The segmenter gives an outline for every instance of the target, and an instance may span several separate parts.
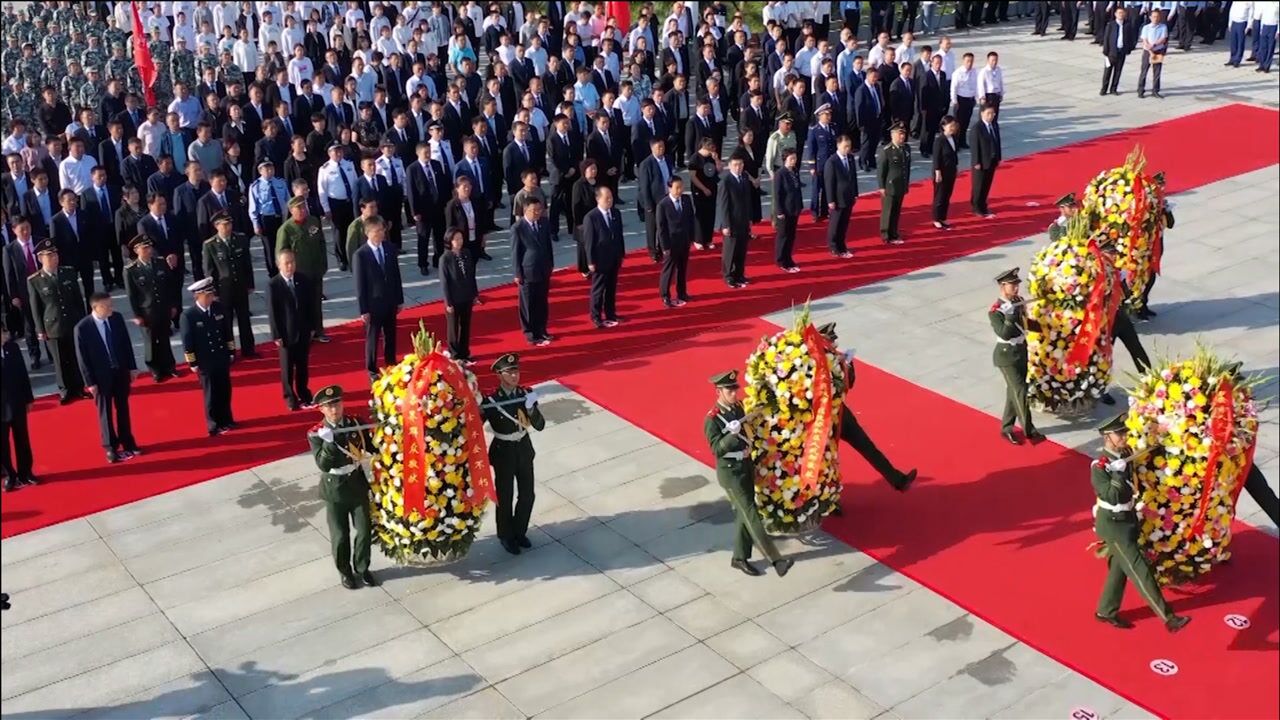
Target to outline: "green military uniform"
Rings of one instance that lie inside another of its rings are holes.
[[[59,86],[62,99],[76,112],[78,105],[81,88],[88,82],[88,78],[80,70],[77,62],[74,66],[68,65],[68,72],[62,76]]]
[[[1049,224],[1047,231],[1049,236],[1050,242],[1056,242],[1066,235],[1069,217],[1066,211],[1068,207],[1074,208],[1077,203],[1075,193],[1069,193],[1059,198],[1055,204],[1060,210],[1060,216],[1053,222]]]
[[[34,55],[21,57],[18,67],[18,75],[29,90],[35,92],[40,88],[40,84],[45,66],[45,64],[39,55],[33,54]]]
[[[765,556],[777,569],[779,575],[785,575],[792,561],[782,559],[764,526],[756,506],[755,495],[754,466],[748,443],[741,429],[745,414],[740,404],[726,405],[718,401],[704,419],[704,432],[716,461],[717,480],[725,492],[736,518],[734,544],[731,565],[750,575],[760,575],[760,571],[749,564],[753,544],[759,547]],[[729,371],[712,377],[711,382],[718,388],[738,388],[737,371]]]
[[[17,72],[19,62],[22,58],[22,49],[16,36],[10,35],[8,40],[8,44],[4,50],[0,53],[0,65],[6,78],[11,78],[15,76]]]
[[[532,547],[526,536],[535,498],[534,458],[536,453],[529,435],[529,428],[539,431],[545,429],[545,420],[538,405],[538,394],[529,388],[518,386],[508,392],[502,385],[485,397],[481,410],[494,433],[489,450],[489,459],[493,469],[497,499],[496,516],[497,534],[504,548],[512,554],[520,554],[520,548]],[[519,355],[507,352],[490,367],[497,373],[518,369]]]
[[[1012,431],[1016,420],[1029,440],[1038,441],[1044,437],[1035,429],[1028,402],[1027,374],[1028,356],[1025,333],[1027,326],[1025,315],[1025,306],[1015,306],[1004,311],[1004,299],[997,299],[988,310],[989,321],[997,337],[997,343],[993,352],[993,363],[1000,371],[1004,378],[1006,386],[1006,398],[1002,418],[1001,431],[1012,443],[1021,444]],[[1019,283],[1018,267],[996,277],[999,284]],[[1021,297],[1016,296],[1007,303],[1012,305],[1021,301]]]
[[[900,239],[899,226],[902,205],[910,185],[911,151],[909,145],[905,143],[898,145],[888,143],[880,148],[876,168],[878,187],[884,191],[881,206],[880,231],[881,239],[886,242]]]
[[[226,64],[220,64],[217,69],[217,79],[228,85],[235,83],[243,83],[244,77],[243,71],[235,62]]]
[[[69,64],[73,62],[79,63],[84,53],[89,47],[82,37],[76,37],[74,34],[72,40],[63,49],[63,60]]]
[[[75,100],[79,108],[93,109],[96,113],[106,92],[105,84],[101,82],[101,76],[97,67],[89,69],[90,75],[79,89]],[[96,147],[92,150],[97,151]]]
[[[372,450],[372,440],[368,427],[362,427],[359,419],[344,415],[336,424],[323,420],[308,432],[307,437],[312,455],[321,472],[319,495],[325,503],[333,557],[344,586],[354,590],[358,586],[357,577],[373,587],[378,584],[369,571],[371,548],[370,486],[359,459]],[[321,406],[342,400],[342,390],[338,385],[321,388],[314,396],[315,404]],[[355,531],[354,544],[350,532],[353,526]]]
[[[135,260],[126,267],[124,273],[126,293],[135,318],[142,319],[141,329],[144,340],[144,360],[156,381],[162,381],[173,375],[175,370],[175,361],[170,344],[172,324],[178,306],[177,285],[181,278],[165,264],[152,258],[150,262]],[[130,244],[130,248],[153,244],[144,236],[137,236]]]
[[[764,165],[771,177],[782,166],[786,151],[797,149],[797,143],[795,131],[784,133],[779,129],[770,134],[766,144],[766,152],[764,160]],[[792,119],[790,113],[784,113],[778,117],[777,122]]]
[[[171,54],[169,62],[170,78],[173,84],[184,83],[188,88],[192,88],[196,83],[197,73],[195,65],[195,55],[188,49],[175,47]]]
[[[319,323],[322,317],[321,296],[323,292],[323,278],[328,268],[327,258],[325,250],[325,238],[319,218],[309,215],[300,223],[291,218],[284,220],[277,232],[276,250],[289,249],[294,250],[297,269],[315,284],[315,290],[312,294],[314,305],[312,317]],[[306,204],[305,198],[293,197],[287,202],[290,208]]]
[[[1096,610],[1096,619],[1125,629],[1131,624],[1117,618],[1127,581],[1132,581],[1143,598],[1170,631],[1177,631],[1189,620],[1173,614],[1161,592],[1151,565],[1141,551],[1138,541],[1140,526],[1135,510],[1135,492],[1128,463],[1122,455],[1106,449],[1103,455],[1090,465],[1091,483],[1097,499],[1094,508],[1096,533],[1107,549],[1108,572]],[[1127,411],[1104,423],[1099,429],[1102,433],[1124,433]]]
[[[367,240],[364,230],[364,221],[362,217],[356,217],[349,226],[345,243],[348,258],[354,258],[355,252],[359,249],[360,245],[365,244]]]
[[[64,403],[82,396],[84,391],[83,378],[79,369],[75,348],[73,332],[75,325],[85,314],[85,300],[82,294],[79,273],[72,267],[60,266],[52,274],[41,269],[27,278],[32,315],[37,334],[46,338],[61,398]],[[44,240],[36,245],[36,256],[57,252],[53,240]]]
[[[232,218],[227,212],[219,212],[211,220],[220,233],[227,232],[227,237],[218,234],[203,243],[203,266],[213,280],[219,297],[234,317],[239,329],[241,353],[251,356],[255,354],[256,348],[252,330],[249,296],[254,284],[250,242],[245,234],[231,232]]]

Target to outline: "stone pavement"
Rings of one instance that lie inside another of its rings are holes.
[[[488,528],[464,562],[430,571],[389,568],[374,550],[384,587],[350,592],[336,585],[313,465],[305,454],[7,540],[0,547],[0,571],[15,608],[0,616],[0,687],[3,715],[17,717],[534,717],[1061,717],[1083,704],[1109,717],[1143,717],[1146,713],[881,564],[823,534],[782,544],[802,560],[787,578],[748,578],[728,568],[729,509],[710,469],[556,384],[542,388],[550,427],[537,438],[539,483],[532,551],[513,559],[499,549]],[[1186,351],[1200,337],[1274,379],[1280,360],[1276,231],[1280,225],[1280,182],[1274,167],[1180,195],[1164,273],[1152,297],[1159,318],[1138,328],[1151,354]],[[1221,67],[1223,46],[1170,57],[1165,101],[1136,99],[1132,68],[1119,98],[1097,98],[1100,67],[1095,46],[1029,38],[1023,24],[957,37],[959,50],[1000,49],[1010,91],[1002,122],[1009,156],[1034,152],[1237,100],[1277,106],[1276,78]],[[990,301],[995,270],[1027,263],[1040,236],[813,303],[818,317],[839,322],[842,339],[870,363],[991,414],[1003,390],[990,362],[990,332],[980,312]],[[333,271],[328,277],[330,322],[353,319],[350,280]],[[1273,484],[1278,476],[1276,409],[1266,410],[1258,459]],[[1044,427],[1058,443],[1086,449],[1096,440],[1087,424],[1045,419]],[[436,284],[413,275],[412,303],[435,298]],[[1247,138],[1188,138],[1188,153],[1215,139],[1248,153]],[[503,282],[509,273],[503,247],[486,282]],[[1258,512],[1245,497],[1239,514],[1256,521]]]

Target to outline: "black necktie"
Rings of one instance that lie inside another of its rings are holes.
[[[110,322],[108,320],[103,322],[104,338],[104,343],[108,356],[110,366],[114,369],[118,366],[117,365],[112,346]]]

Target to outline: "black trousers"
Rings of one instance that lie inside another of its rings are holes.
[[[684,118],[677,121],[675,130],[671,140],[666,145],[672,149],[672,157],[673,161],[677,167],[684,167],[687,158],[686,151],[686,126],[689,118]],[[792,47],[789,42],[788,47]]]
[[[853,208],[851,204],[847,207],[837,207],[830,211],[830,219],[827,230],[827,239],[828,249],[834,254],[839,254],[847,252],[847,242],[846,237]]]
[[[455,359],[470,359],[470,347],[471,323],[473,306],[470,302],[464,305],[453,305],[453,313],[446,313],[447,340],[450,351]]]
[[[1051,3],[1045,2],[1036,2],[1034,13],[1035,23],[1034,34],[1043,36],[1047,34],[1050,14],[1050,7]]]
[[[714,195],[705,198],[700,192],[694,191],[693,196],[697,233],[696,242],[705,246],[712,245],[715,228],[716,200]]]
[[[1268,485],[1265,477],[1255,463],[1251,468],[1244,482],[1244,488],[1274,524],[1280,527],[1280,503],[1275,492]]]
[[[277,216],[261,216],[260,220],[263,229],[262,242],[266,269],[269,277],[273,277],[278,274],[275,255],[277,234],[282,224],[281,218]],[[345,237],[341,241],[345,245]]]
[[[101,275],[105,286],[123,285],[123,258],[120,244],[114,241],[108,236],[105,241],[101,243],[98,261]]]
[[[1136,330],[1128,316],[1119,317],[1119,313],[1127,313],[1127,311],[1121,308],[1115,321],[1114,335],[1124,346],[1129,353],[1134,362],[1135,366],[1140,373],[1145,373],[1150,369],[1151,365],[1150,359],[1141,343]]]
[[[205,271],[203,265],[203,240],[193,235],[187,237],[185,242],[190,260],[189,268],[194,280],[202,280],[205,276]]]
[[[886,192],[881,199],[882,203],[879,232],[882,239],[886,241],[899,238],[899,223],[903,201],[906,193],[897,194]]]
[[[252,329],[251,316],[249,305],[249,290],[241,289],[221,295],[227,310],[233,317],[237,325],[240,339],[240,349],[242,354],[253,354],[257,351]]]
[[[314,399],[309,387],[309,357],[311,338],[309,334],[297,343],[280,345],[279,357],[283,395],[287,405],[291,407],[309,403]]]
[[[876,154],[881,138],[881,124],[877,124],[858,127],[860,131],[858,161],[860,167],[865,171],[876,167]]]
[[[155,378],[171,376],[174,372],[176,364],[170,343],[172,326],[169,321],[160,317],[150,319],[141,328],[144,344],[144,361]]]
[[[403,209],[405,201],[399,190],[394,189],[386,208],[379,206],[379,214],[390,223],[386,239],[393,244],[399,252],[403,246]]]
[[[659,287],[660,297],[664,300],[670,300],[671,296],[670,290],[673,280],[676,287],[676,297],[682,300],[687,299],[687,274],[690,246],[690,239],[683,239],[683,241],[669,249],[663,256]]]
[[[104,449],[111,451],[117,448],[132,449],[137,447],[131,429],[129,398],[131,387],[130,371],[126,369],[115,369],[110,391],[106,391],[102,386],[98,387],[94,398],[98,416],[101,444]]]
[[[580,225],[572,229],[576,247],[577,268],[579,273],[585,276],[589,274],[589,266],[587,260],[586,246],[583,240],[582,231],[582,226]]]
[[[348,200],[341,200],[330,198],[329,202],[331,217],[335,233],[334,254],[339,263],[341,270],[347,270],[349,266],[349,261],[347,257],[346,242],[347,233],[350,225],[354,220],[353,204]]]
[[[657,219],[656,208],[642,209],[644,217],[645,227],[646,247],[651,258],[658,262],[662,259],[662,250],[658,246],[656,234]]]
[[[1079,17],[1079,9],[1074,1],[1070,0],[1065,0],[1061,3],[1062,21],[1062,28],[1064,32],[1064,37],[1073,41],[1078,33]]]
[[[1126,56],[1122,54],[1117,54],[1111,58],[1110,64],[1103,69],[1101,91],[1103,93],[1115,92],[1119,84]]]
[[[1149,307],[1149,297],[1156,282],[1159,276],[1157,275],[1153,275],[1148,282],[1141,296],[1141,301],[1138,309],[1145,310]]]
[[[95,288],[93,278],[94,269],[92,260],[84,259],[81,265],[76,267],[78,273],[80,277],[85,305],[86,315],[89,311],[88,299],[93,293]]]
[[[915,29],[915,23],[919,8],[919,4],[918,0],[908,0],[902,12],[898,17],[894,33],[895,37],[900,37],[903,33],[904,29],[910,32],[914,33]]]
[[[748,248],[749,236],[738,237],[731,233],[724,237],[724,244],[722,250],[722,274],[726,283],[742,283],[745,279],[745,262]]]
[[[850,29],[856,38],[859,29],[861,9],[857,9],[847,9],[843,10],[843,21],[844,27]]]
[[[970,10],[971,0],[957,0],[955,12],[955,29],[967,29]]]
[[[774,220],[775,236],[775,261],[780,267],[789,268],[795,265],[792,253],[795,241],[798,221],[798,216],[785,216],[781,218],[775,216]]]
[[[415,222],[415,228],[417,236],[417,263],[419,270],[424,272],[433,267],[438,267],[440,258],[444,251],[444,242],[445,224],[442,207],[439,212],[422,215],[422,222]]]
[[[597,266],[596,272],[591,273],[591,286],[589,311],[591,319],[596,325],[606,320],[616,320],[616,298],[619,267],[602,268]]]
[[[521,447],[530,441],[526,438],[514,443],[495,439],[490,449],[490,460],[493,468],[497,498],[496,518],[497,534],[501,540],[516,541],[526,536],[535,500],[535,479],[532,447]]]
[[[197,373],[202,390],[207,429],[211,433],[222,427],[227,427],[233,423],[231,404],[232,388],[231,384],[230,367],[213,371],[202,369]]]
[[[553,234],[558,235],[560,231],[560,219],[563,215],[566,229],[569,230],[573,228],[573,221],[570,202],[572,187],[572,183],[560,182],[553,188],[549,200],[549,217]]]
[[[367,372],[375,374],[379,372],[376,353],[378,340],[381,334],[383,349],[383,360],[386,366],[393,365],[397,362],[396,349],[396,328],[397,314],[394,309],[383,313],[371,313],[365,324],[365,361]]]
[[[983,23],[984,18],[983,16],[984,2],[977,0],[970,3],[968,21],[970,25],[980,27]]]
[[[957,96],[955,117],[958,123],[958,127],[956,136],[958,148],[964,149],[968,149],[968,132],[976,102],[976,97]]]
[[[971,206],[975,213],[984,214],[989,214],[988,199],[995,174],[997,168],[993,167],[989,169],[975,168],[972,172],[971,185]]]
[[[519,312],[521,327],[526,339],[533,343],[547,336],[548,308],[548,300],[550,284],[549,279],[534,281],[526,280],[520,285],[519,296]]]
[[[0,421],[0,466],[8,477],[15,479],[29,477],[32,471],[33,458],[28,426],[27,408],[20,404],[9,409],[10,419]],[[10,450],[10,438],[12,438],[12,456]]]
[[[1152,90],[1156,93],[1160,93],[1163,63],[1156,64],[1151,62],[1151,53],[1144,51],[1143,53],[1138,86],[1139,92],[1143,94],[1146,90],[1147,78],[1149,70],[1153,72],[1153,79]]]
[[[1183,7],[1179,8],[1177,28],[1177,38],[1180,49],[1187,50],[1191,47],[1198,20],[1198,14],[1195,8],[1188,7]]]
[[[879,449],[860,425],[846,404],[842,411],[840,425],[840,438],[857,452],[886,480],[897,479],[901,474]]]
[[[33,361],[39,360],[41,356],[41,342],[38,337],[34,320],[29,303],[24,302],[23,307],[19,309],[13,307],[13,311],[22,318],[14,324],[7,325],[14,336],[23,335],[28,353]],[[15,328],[21,332],[14,332]]]
[[[956,171],[942,171],[942,181],[934,179],[933,186],[932,216],[934,221],[945,223],[948,217],[950,203],[956,177]]]
[[[46,344],[54,368],[56,381],[59,391],[61,399],[78,398],[84,390],[83,379],[79,369],[74,344],[73,337],[60,337],[58,338],[49,338]]]

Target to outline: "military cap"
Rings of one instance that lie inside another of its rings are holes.
[[[491,369],[496,372],[503,372],[509,370],[514,370],[519,368],[519,355],[516,353],[506,353],[498,358],[491,366]]]
[[[1063,195],[1056,201],[1055,205],[1059,207],[1066,206],[1073,206],[1078,203],[1074,192]]]
[[[206,277],[189,285],[187,289],[192,294],[210,293],[214,291],[214,284],[212,278]]]
[[[1117,432],[1121,433],[1126,432],[1126,419],[1128,414],[1127,410],[1105,421],[1097,427],[1098,432],[1103,434],[1113,432]]]
[[[58,251],[56,245],[52,239],[46,239],[41,241],[35,245],[35,252],[37,255],[49,253],[57,253]]]
[[[904,132],[908,131],[906,125],[901,122],[896,122],[890,126],[889,130],[892,132],[899,131]]]
[[[1222,371],[1230,376],[1238,376],[1243,366],[1243,361],[1233,361],[1223,366]]]
[[[301,196],[295,196],[290,198],[288,202],[288,206],[290,209],[301,206],[305,206],[306,202],[306,198]]]
[[[100,72],[98,67],[94,67],[85,67],[84,69],[86,73],[90,73],[97,74]]]
[[[372,111],[373,107],[373,103],[370,101],[361,101],[358,105],[358,109],[363,110],[367,109]]]
[[[1018,275],[1020,268],[1015,267],[997,276],[995,281],[999,284],[1014,283],[1020,283],[1021,281]]]
[[[269,166],[274,168],[274,163],[269,159],[264,159],[257,164],[257,169],[261,169],[265,166]]]
[[[396,147],[396,143],[389,138],[385,138],[380,142],[380,147]]]
[[[226,211],[220,211],[211,218],[211,222],[216,225],[224,223],[228,223],[232,222],[232,216]]]
[[[345,149],[345,145],[339,142],[334,141],[327,147],[327,151],[331,152],[335,149]]]
[[[817,329],[818,333],[828,338],[834,339],[836,336],[836,323],[832,322],[821,325]]]
[[[135,249],[144,246],[149,246],[153,244],[152,240],[147,235],[137,235],[129,241],[128,246],[129,244],[130,249]]]
[[[35,48],[35,44],[29,41],[24,43],[23,42],[22,49],[25,49],[30,48],[34,50]]]
[[[794,122],[794,116],[789,112],[784,112],[777,117],[777,122]]]
[[[340,385],[334,384],[322,388],[313,395],[313,401],[315,405],[321,406],[343,400],[343,391]]]
[[[433,129],[443,129],[443,124],[436,120],[431,120],[426,123],[426,129],[429,131]]]
[[[832,113],[832,106],[828,103],[824,103],[818,107],[815,111],[815,115],[825,113]]]
[[[737,369],[719,373],[710,377],[710,382],[718,388],[739,388]]]

